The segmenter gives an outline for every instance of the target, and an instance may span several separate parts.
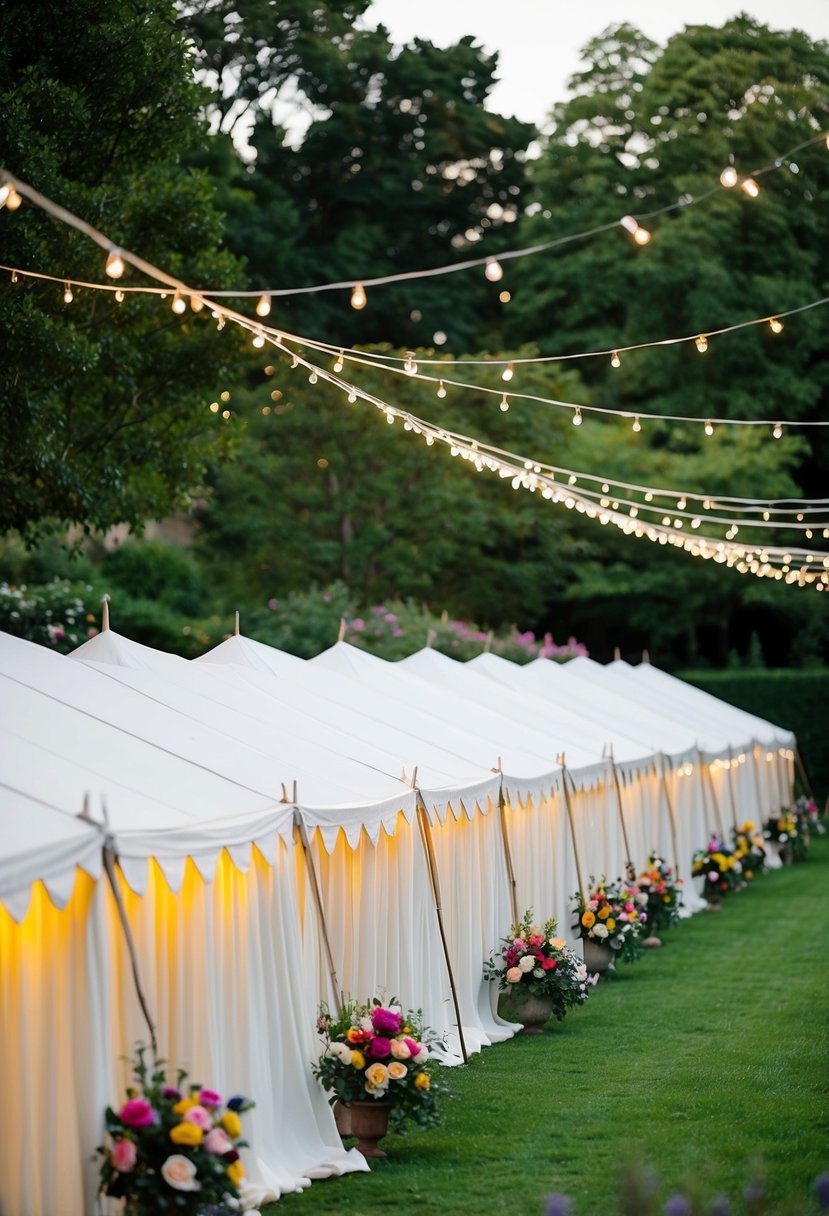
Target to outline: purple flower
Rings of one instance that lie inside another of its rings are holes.
[[[171,1086],[165,1086],[162,1091],[163,1097],[176,1101],[181,1099],[182,1095],[179,1089]]]
[[[396,614],[392,612],[387,612],[384,616],[384,620],[389,623],[393,623],[397,622],[398,618]]]
[[[325,603],[330,603],[332,599],[332,597],[330,593],[325,593],[322,598]]]
[[[149,1101],[143,1098],[135,1098],[129,1100],[123,1105],[118,1113],[122,1122],[128,1126],[135,1128],[149,1126],[157,1121],[157,1116]]]
[[[565,1196],[559,1193],[554,1193],[547,1197],[546,1203],[545,1216],[571,1216],[572,1210],[569,1199]]]
[[[270,598],[268,602],[268,607],[271,611],[275,611],[279,605],[279,600],[274,598]]]
[[[815,1190],[820,1208],[825,1208],[829,1207],[829,1172],[823,1172],[815,1181]]]
[[[361,618],[356,618],[350,622],[350,629],[359,632],[365,629],[365,621]]]
[[[247,1099],[241,1095],[237,1095],[230,1098],[226,1105],[229,1110],[237,1112],[243,1109],[247,1103]]]
[[[687,1198],[678,1193],[671,1196],[667,1201],[664,1208],[665,1216],[691,1216],[692,1210],[691,1204]]]

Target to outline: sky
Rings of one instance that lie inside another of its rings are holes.
[[[592,0],[578,5],[559,0],[375,0],[365,17],[371,25],[384,23],[397,44],[421,36],[438,45],[447,45],[471,34],[490,51],[499,50],[499,82],[490,96],[489,109],[542,125],[553,103],[567,96],[567,79],[579,69],[579,48],[611,24],[627,21],[660,45],[688,24],[720,25],[741,11],[776,29],[800,28],[815,39],[829,40],[829,0],[734,0],[630,0],[622,6],[617,0]]]

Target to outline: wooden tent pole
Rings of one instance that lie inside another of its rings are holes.
[[[697,761],[700,772],[701,788],[703,803],[703,808],[706,832],[710,838],[713,834],[712,827],[713,820],[709,813],[708,801],[706,792],[705,765],[701,751],[698,746],[697,751]]]
[[[565,756],[563,752],[557,759],[562,771],[562,779],[564,796],[572,843],[579,890],[582,900],[585,901],[587,892],[584,884],[578,847],[571,799],[567,783],[568,774],[566,766]]]
[[[114,898],[120,922],[126,941],[137,997],[149,1031],[151,1047],[154,1062],[157,1056],[157,1043],[156,1026],[150,1010],[141,977],[135,940],[128,919],[122,893],[115,870],[116,854],[110,846],[106,845],[103,849],[103,864]]]
[[[721,809],[714,785],[710,765],[704,764],[704,770],[708,780],[712,803],[715,812],[720,834],[720,840],[725,844],[725,836],[724,823]],[[700,761],[702,764],[702,755],[699,751]]]
[[[300,809],[296,804],[297,798],[296,783],[294,783],[293,800],[294,804],[293,821],[295,835],[299,840],[303,853],[318,919],[319,931],[322,938],[328,966],[328,971],[333,990],[335,1011],[339,1017],[342,1011],[340,988],[326,921],[322,899],[306,826]],[[283,802],[288,800],[283,797]]]
[[[412,784],[416,794],[418,823],[428,867],[434,900],[438,925],[450,986],[455,1014],[461,1053],[464,1064],[468,1064],[468,1055],[463,1032],[459,1002],[444,925],[438,872],[428,812],[419,789],[415,785],[417,769],[415,769]]]
[[[615,788],[618,813],[626,855],[626,864],[629,866],[633,864],[630,846],[624,814],[621,788],[618,770],[615,761],[612,745],[608,749],[609,760]]]
[[[732,771],[734,764],[732,747],[729,745],[728,758],[728,786],[732,817],[732,821],[734,830],[738,830],[738,819],[735,795],[733,785],[733,778]]]
[[[502,766],[501,756],[499,757],[496,771],[500,777],[498,797],[498,803],[501,833],[510,895],[512,918],[512,924],[516,927],[519,923],[517,897],[517,886],[511,852],[508,829],[506,807],[506,800],[504,796]]]
[[[794,755],[797,767],[806,790],[810,798],[816,802],[814,791],[802,758],[798,743],[795,740],[794,747]]]
[[[661,752],[660,757],[660,766],[661,784],[666,804],[668,809],[674,859],[674,870],[677,880],[681,877],[679,862],[678,835],[675,811],[670,794],[666,774],[666,756]]]

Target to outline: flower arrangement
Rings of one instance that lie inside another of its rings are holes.
[[[654,852],[648,858],[647,866],[634,881],[637,891],[647,899],[644,905],[652,932],[656,934],[677,923],[682,902],[682,880],[675,877],[674,869]]]
[[[180,1213],[200,1213],[213,1204],[226,1213],[242,1208],[240,1189],[245,1171],[238,1151],[248,1143],[242,1139],[241,1114],[255,1104],[242,1096],[231,1097],[226,1103],[216,1091],[200,1085],[185,1084],[187,1073],[179,1068],[175,1087],[167,1084],[164,1061],[158,1061],[152,1071],[145,1059],[146,1048],[139,1047],[133,1069],[137,1085],[127,1090],[127,1101],[117,1110],[106,1108],[107,1143],[96,1150],[101,1158],[99,1192],[107,1196],[126,1199],[131,1210],[144,1216],[171,1208]]]
[[[399,1132],[408,1118],[422,1127],[432,1126],[438,1122],[438,1095],[440,1090],[429,1069],[431,1050],[438,1040],[434,1033],[423,1025],[421,1011],[404,1013],[396,998],[386,1004],[376,997],[367,1002],[345,1001],[340,1015],[335,1017],[325,1004],[320,1007],[317,1029],[324,1045],[322,1053],[312,1067],[313,1074],[330,1094],[329,1104],[377,1100],[391,1105],[390,1122]]]
[[[740,863],[742,871],[742,876],[747,882],[752,880],[765,866],[766,853],[762,834],[758,832],[756,825],[751,821],[745,821],[741,827],[733,829],[732,833],[734,841],[733,854]]]
[[[573,928],[583,939],[607,946],[618,953],[618,957],[627,962],[633,962],[642,955],[640,932],[649,917],[642,905],[642,901],[637,899],[639,892],[633,885],[618,878],[614,883],[608,883],[604,877],[597,882],[590,876],[590,888],[585,896],[578,891],[571,897],[574,904],[573,913]]]
[[[711,903],[716,904],[723,895],[738,888],[741,882],[741,863],[716,835],[712,835],[706,849],[698,850],[692,856],[692,876],[704,878],[703,897]]]
[[[763,837],[778,847],[778,851],[783,858],[787,853],[790,859],[801,861],[806,859],[808,845],[807,832],[801,830],[802,826],[793,807],[781,807],[779,813],[770,816],[763,824]]]
[[[819,809],[815,799],[802,794],[791,807],[790,809],[799,826],[805,829],[807,834],[812,831],[819,835],[826,834],[826,827],[821,819]]]
[[[568,948],[565,941],[555,935],[557,921],[552,917],[541,926],[532,921],[532,910],[528,910],[519,924],[512,926],[510,935],[502,939],[500,949],[493,952],[484,964],[484,976],[489,981],[498,983],[500,991],[508,992],[511,1004],[523,1003],[530,995],[552,1000],[552,1016],[562,1021],[568,1009],[586,1002],[591,981],[584,963]]]

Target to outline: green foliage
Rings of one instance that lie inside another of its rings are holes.
[[[192,557],[179,547],[159,541],[146,541],[141,543],[128,542],[104,556],[101,565],[103,575],[131,600],[142,598],[154,601],[178,613],[192,616],[200,614],[204,607],[205,590],[199,569]]]
[[[42,586],[15,585],[0,581],[0,631],[44,645],[61,653],[67,653],[83,643],[91,633],[97,632],[97,615],[100,611],[100,598],[92,584],[57,579]]]

